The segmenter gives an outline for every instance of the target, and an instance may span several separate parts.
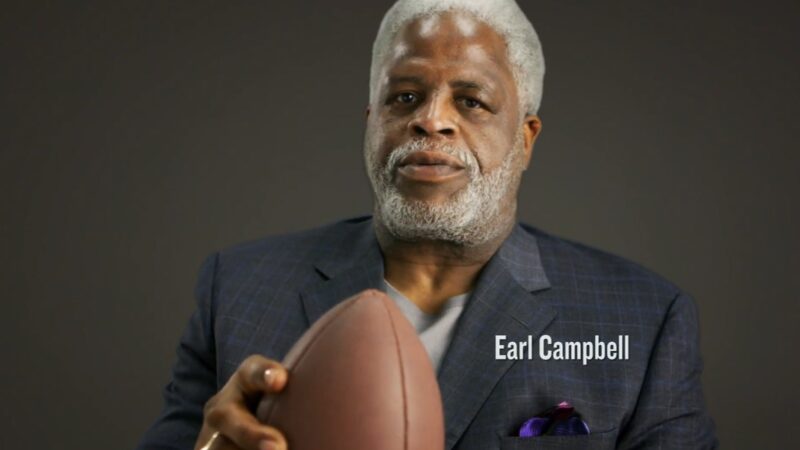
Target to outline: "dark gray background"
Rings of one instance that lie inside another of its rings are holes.
[[[371,195],[360,158],[371,43],[388,1],[333,2],[176,1],[3,3],[0,32],[2,91],[1,153],[3,334],[1,448],[130,448],[160,409],[160,389],[167,380],[177,340],[193,308],[192,290],[199,262],[210,252],[244,240],[309,227],[370,211]],[[701,314],[706,396],[725,448],[788,448],[797,443],[798,386],[798,249],[798,113],[799,2],[520,1],[542,38],[547,64],[541,134],[521,195],[520,216],[543,229],[629,257],[663,274],[696,296]]]

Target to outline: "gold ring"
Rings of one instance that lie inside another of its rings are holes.
[[[220,433],[218,432],[220,431],[215,431],[209,440],[200,450],[210,450],[215,441],[218,437]]]

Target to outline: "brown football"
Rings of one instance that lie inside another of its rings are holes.
[[[412,326],[389,297],[378,290],[367,290],[339,304],[316,321],[291,349],[283,362],[289,372],[288,384],[280,394],[263,398],[258,406],[257,415],[260,420],[281,430],[287,438],[290,450],[440,450],[444,448],[444,423],[440,392],[432,365],[426,351]]]

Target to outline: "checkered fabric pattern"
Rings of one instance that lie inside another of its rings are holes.
[[[544,233],[520,223],[482,271],[443,360],[438,374],[446,420],[446,448],[459,450],[605,448],[705,449],[717,447],[713,424],[704,405],[700,379],[702,364],[699,352],[697,311],[691,297],[654,273],[621,258]],[[196,290],[197,307],[180,341],[171,380],[164,389],[165,409],[140,442],[140,449],[192,449],[201,425],[203,405],[226,381],[247,356],[257,353],[280,361],[309,325],[340,301],[368,288],[380,288],[383,277],[382,255],[369,217],[360,217],[312,230],[240,245],[210,256],[203,265]],[[495,335],[506,335],[508,340],[520,341],[546,334],[559,341],[593,341],[595,334],[607,341],[628,334],[631,352],[629,360],[559,361],[538,358],[513,361],[495,359]],[[563,401],[571,403],[589,425],[592,434],[583,436],[516,438],[520,424],[531,417]]]

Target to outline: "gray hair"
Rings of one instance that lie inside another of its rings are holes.
[[[389,48],[398,33],[405,24],[419,17],[430,16],[449,11],[464,11],[472,14],[495,30],[506,42],[509,59],[519,95],[521,109],[525,113],[535,114],[538,110],[541,102],[545,66],[540,41],[532,25],[514,0],[399,0],[387,12],[382,21],[373,46],[370,80],[370,102],[374,102],[381,76],[380,69],[389,54]]]

